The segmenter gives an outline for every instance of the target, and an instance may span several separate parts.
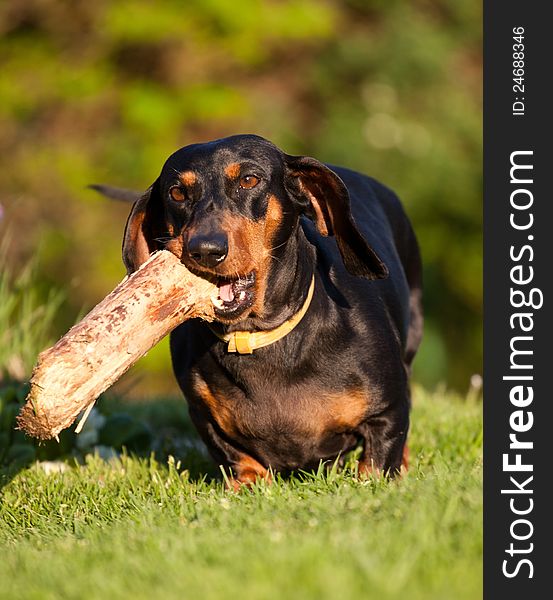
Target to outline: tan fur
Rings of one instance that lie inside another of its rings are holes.
[[[363,390],[357,389],[352,389],[339,394],[332,394],[327,396],[322,404],[322,408],[325,414],[321,415],[320,424],[322,431],[355,429],[363,420],[366,416],[369,403],[367,395]]]
[[[196,174],[192,171],[184,171],[186,172],[182,172],[179,176],[180,181],[186,186],[192,186],[197,182],[197,178]]]
[[[241,168],[239,163],[231,163],[225,167],[224,172],[227,177],[231,179],[236,179],[239,177]]]
[[[281,205],[277,198],[273,195],[271,195],[268,200],[268,205],[265,223],[265,244],[268,250],[271,250],[275,234],[282,220],[283,214]]]
[[[339,392],[322,394],[318,399],[307,397],[302,397],[301,390],[298,390],[297,405],[301,405],[303,399],[309,407],[309,411],[299,411],[296,417],[296,424],[305,431],[305,435],[317,439],[330,432],[339,433],[355,429],[366,417],[370,403],[370,398],[366,392],[360,389],[353,388]]]
[[[329,220],[328,210],[325,204],[320,202],[318,198],[310,190],[304,186],[300,180],[300,188],[307,196],[315,213],[315,222],[319,233],[325,237],[329,235],[329,230],[328,226]]]
[[[230,401],[225,403],[225,399],[220,396],[215,396],[206,382],[197,376],[192,386],[202,399],[209,409],[213,417],[221,429],[230,435],[236,434],[236,424]],[[269,479],[269,473],[261,464],[249,455],[241,453],[238,462],[232,466],[237,476],[228,480],[228,486],[235,491],[238,491],[242,485],[250,485],[254,483],[257,478],[262,478]]]
[[[150,248],[142,230],[146,214],[146,207],[149,197],[145,195],[136,201],[129,216],[125,231],[123,243],[123,252],[128,271],[131,272],[139,268],[140,265],[147,261],[150,255]],[[132,264],[127,264],[128,259]]]
[[[183,247],[183,243],[182,236],[178,236],[168,241],[165,245],[165,249],[171,252],[176,256],[180,258],[182,255]],[[169,230],[170,235],[174,235],[172,225]]]
[[[258,479],[265,479],[270,481],[270,474],[259,462],[250,456],[242,453],[238,462],[233,467],[236,473],[236,478],[229,481],[230,485],[234,491],[238,491],[241,486],[250,486]]]
[[[232,410],[232,406],[230,402],[227,403],[221,396],[215,397],[209,386],[204,380],[197,377],[194,382],[193,386],[196,392],[202,399],[209,409],[213,417],[221,429],[231,435],[236,433],[235,422]]]
[[[282,219],[282,211],[280,203],[275,196],[269,196],[267,212],[265,221],[252,221],[244,217],[239,217],[232,215],[226,216],[223,228],[227,232],[229,241],[229,251],[226,259],[218,270],[219,275],[233,277],[246,274],[252,271],[256,271],[256,299],[251,311],[258,315],[262,315],[268,272],[275,234]]]

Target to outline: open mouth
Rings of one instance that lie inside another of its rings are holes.
[[[216,316],[227,319],[231,319],[236,317],[253,305],[254,299],[255,273],[253,272],[235,279],[225,278],[219,278],[217,281],[218,293],[217,297],[212,296],[211,299],[215,309]]]

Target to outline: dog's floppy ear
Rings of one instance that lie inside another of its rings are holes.
[[[315,223],[319,232],[325,236],[334,235],[345,266],[351,274],[372,280],[386,278],[389,270],[364,238],[356,226],[351,213],[349,193],[344,183],[337,174],[317,160],[309,157],[286,156],[287,170],[286,187],[299,204],[304,207],[304,211]]]
[[[159,192],[159,183],[157,179],[148,190],[134,203],[127,221],[124,234],[122,251],[123,259],[128,274],[134,272],[149,258],[150,254],[159,248],[156,238],[163,235],[163,204]]]

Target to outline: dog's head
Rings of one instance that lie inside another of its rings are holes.
[[[269,273],[273,268],[285,268],[280,260],[289,239],[297,232],[299,215],[305,214],[313,220],[322,235],[334,235],[346,268],[353,274],[371,279],[382,278],[388,274],[386,268],[356,228],[351,215],[348,192],[343,182],[333,171],[314,159],[286,155],[269,141],[255,135],[238,135],[208,143],[187,146],[174,153],[166,162],[159,177],[135,204],[128,219],[123,242],[123,259],[129,273],[136,270],[154,250],[164,248],[174,253],[191,271],[217,281],[220,297],[214,301],[216,316],[222,323],[232,323],[252,315],[262,317]]]

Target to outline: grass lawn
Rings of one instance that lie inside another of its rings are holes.
[[[482,441],[481,404],[438,392],[430,394],[418,389],[415,394],[410,443],[412,468],[400,481],[358,480],[353,465],[339,473],[331,470],[267,484],[235,494],[226,492],[213,467],[206,477],[202,459],[192,443],[177,459],[165,461],[127,456],[106,461],[91,455],[85,465],[73,465],[61,473],[48,474],[36,464],[17,473],[3,473],[0,478],[0,599],[144,599],[279,598],[324,599],[401,598],[405,600],[480,599],[482,580]],[[163,403],[153,411],[161,418]]]

